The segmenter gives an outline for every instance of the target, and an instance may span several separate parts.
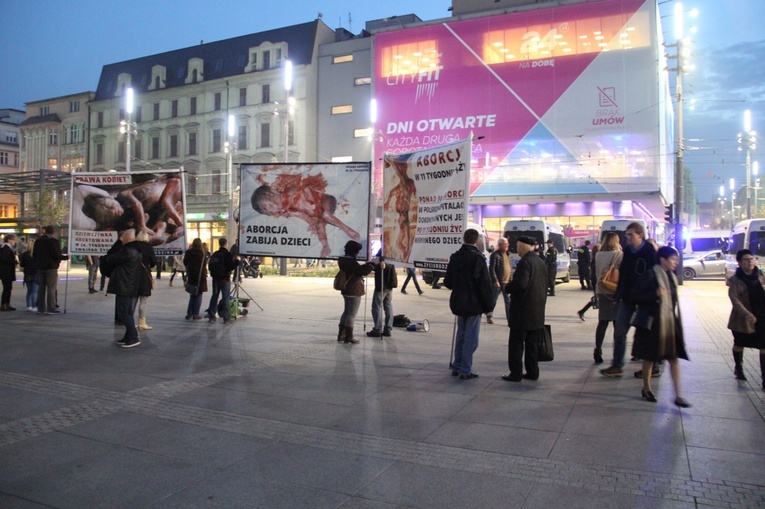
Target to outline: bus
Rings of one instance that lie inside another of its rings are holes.
[[[691,230],[683,233],[683,241],[682,252],[684,258],[693,256],[695,254],[711,251],[719,250],[726,251],[729,242],[730,230]]]
[[[606,234],[610,232],[615,232],[619,237],[622,249],[627,249],[626,231],[629,224],[636,222],[641,224],[645,232],[645,239],[650,238],[647,226],[644,220],[637,219],[616,219],[612,220],[604,220],[602,224],[598,242],[602,243]]]
[[[729,243],[727,247],[725,276],[727,278],[734,274],[738,266],[736,259],[736,253],[742,249],[749,249],[754,255],[756,266],[762,270],[765,269],[765,218],[743,220],[735,225],[730,233]]]
[[[565,283],[570,282],[570,256],[566,249],[563,228],[559,225],[545,220],[511,220],[506,222],[503,236],[508,239],[509,245],[508,255],[514,268],[517,264],[520,258],[517,252],[517,239],[522,236],[529,236],[538,242],[540,246],[546,249],[547,240],[552,240],[554,246],[558,252],[557,261],[557,269],[556,279],[560,279]]]

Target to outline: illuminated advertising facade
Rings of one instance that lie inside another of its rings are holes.
[[[609,0],[436,24],[374,35],[374,94],[379,107],[375,153],[396,154],[410,152],[474,137],[471,162],[470,194],[473,204],[522,201],[613,200],[616,194],[650,197],[656,202],[648,206],[660,214],[660,197],[673,188],[671,165],[671,132],[666,111],[671,110],[666,83],[659,68],[661,51],[656,4],[653,0]]]

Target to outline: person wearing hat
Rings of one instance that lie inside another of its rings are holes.
[[[527,236],[522,236],[517,239],[517,253],[521,256],[511,279],[505,289],[510,296],[510,312],[509,323],[510,331],[508,345],[508,360],[509,374],[501,377],[504,381],[519,382],[524,378],[531,380],[537,380],[539,376],[538,357],[538,346],[540,342],[545,320],[545,309],[547,296],[548,272],[544,262],[534,251],[535,240]],[[523,371],[525,363],[525,374]]]
[[[356,259],[363,246],[358,242],[351,240],[345,244],[344,255],[338,258],[338,267],[346,273],[346,284],[341,293],[344,299],[344,310],[340,319],[337,341],[346,343],[357,344],[360,340],[354,339],[353,333],[355,318],[361,303],[361,298],[365,293],[363,277],[374,271],[375,263],[371,262],[359,263]]]
[[[548,291],[550,296],[555,296],[555,283],[557,272],[557,257],[558,253],[555,247],[552,239],[548,239],[547,244],[547,250],[545,254],[545,264],[547,268],[547,283]]]
[[[0,311],[13,311],[16,309],[10,306],[11,295],[12,289],[12,285],[15,280],[15,274],[17,262],[16,257],[16,234],[9,233],[5,236],[4,241],[0,246],[0,280],[2,280],[2,298],[0,302]]]

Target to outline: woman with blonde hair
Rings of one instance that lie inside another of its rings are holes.
[[[595,364],[603,363],[602,347],[609,322],[614,323],[617,317],[618,305],[614,298],[614,294],[605,290],[599,283],[610,267],[619,268],[623,254],[618,234],[609,231],[604,237],[599,251],[594,255],[595,269],[593,276],[595,283],[595,291],[598,304],[598,323],[595,338],[595,348],[593,354]]]

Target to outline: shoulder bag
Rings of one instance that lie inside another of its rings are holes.
[[[621,256],[617,254],[612,261],[608,268],[600,279],[599,279],[597,284],[602,293],[612,295],[616,292],[619,280],[619,270],[616,266],[617,262],[621,260]]]

